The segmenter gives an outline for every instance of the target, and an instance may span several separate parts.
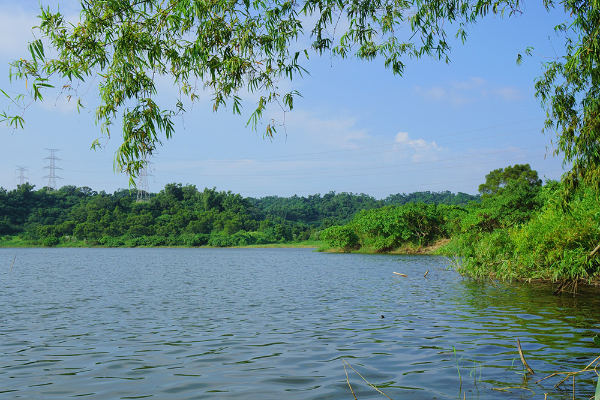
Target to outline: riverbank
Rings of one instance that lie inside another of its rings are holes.
[[[218,246],[212,246],[204,245],[200,246],[186,245],[136,245],[134,246],[126,244],[120,245],[104,245],[97,242],[91,243],[84,241],[60,241],[57,243],[53,242],[52,245],[24,240],[17,237],[0,237],[0,248],[46,248],[50,247],[63,248],[150,248],[221,248]],[[325,244],[320,241],[308,241],[296,242],[272,243],[233,246],[222,246],[229,248],[320,248]]]
[[[356,250],[352,250],[348,251],[341,248],[335,248],[324,244],[316,250],[320,252],[335,253],[373,254],[407,255],[440,255],[443,248],[445,246],[450,242],[450,239],[443,238],[435,241],[430,245],[425,246],[410,244],[412,243],[406,243],[395,249],[388,251],[378,251],[372,248],[366,247],[361,247]]]

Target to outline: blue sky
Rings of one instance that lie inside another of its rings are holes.
[[[282,87],[300,91],[303,97],[296,100],[294,110],[285,115],[285,125],[272,140],[263,138],[261,127],[256,132],[245,126],[256,96],[245,94],[244,115],[238,116],[225,109],[213,114],[209,97],[188,108],[188,113],[178,120],[174,137],[166,142],[154,158],[149,183],[150,190],[155,193],[171,182],[228,190],[251,197],[305,195],[332,191],[364,193],[380,198],[396,193],[449,190],[475,194],[489,170],[527,162],[545,178],[558,179],[562,173],[562,158],[552,156],[551,133],[541,134],[545,113],[534,95],[534,81],[543,71],[542,63],[561,53],[561,40],[553,35],[553,27],[566,19],[563,10],[548,12],[538,2],[525,4],[522,16],[508,18],[488,17],[469,28],[467,44],[453,43],[450,64],[428,59],[408,60],[404,75],[400,78],[384,68],[382,59],[367,62],[312,56],[306,66],[311,76],[282,83]],[[102,151],[90,151],[90,145],[101,133],[93,118],[96,93],[93,81],[81,87],[87,107],[81,113],[58,92],[47,93],[45,103],[32,105],[25,111],[26,127],[19,131],[0,125],[0,186],[11,190],[18,182],[17,166],[29,166],[29,181],[39,187],[47,186],[47,148],[60,148],[57,175],[63,178],[57,185],[89,186],[96,191],[129,187],[127,175],[113,173],[113,156],[120,139],[117,129]],[[8,83],[9,61],[27,55],[27,42],[32,40],[31,27],[36,24],[37,1],[0,1],[0,88],[15,94],[22,86]],[[164,100],[170,101],[177,95],[172,85],[164,78],[158,84]],[[77,14],[77,1],[60,2],[62,12],[74,19]],[[530,46],[535,48],[534,57],[525,57],[522,66],[516,66],[516,56]],[[267,117],[282,121],[283,113],[274,108],[268,110]],[[56,1],[42,1],[43,5],[56,6]],[[5,109],[9,105],[3,98],[0,108]]]

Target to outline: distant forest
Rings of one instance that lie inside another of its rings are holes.
[[[360,211],[410,203],[439,204],[460,206],[472,202],[480,202],[480,197],[463,193],[439,192],[418,192],[407,194],[394,194],[380,201],[366,194],[340,193],[331,192],[303,197],[295,196],[289,197],[269,196],[261,198],[247,198],[235,193],[206,188],[200,191],[194,185],[168,184],[158,193],[150,194],[148,202],[136,202],[137,190],[121,189],[113,193],[97,192],[88,187],[65,186],[57,190],[38,189],[27,183],[9,191],[0,187],[0,235],[5,242],[17,238],[27,244],[52,246],[68,242],[82,242],[87,245],[121,246],[206,245],[221,247],[240,245],[302,241],[319,238],[314,235],[327,227],[346,224]]]

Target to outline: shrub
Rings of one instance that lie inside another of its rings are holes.
[[[351,227],[345,226],[331,226],[321,232],[320,237],[323,240],[330,246],[335,248],[339,248],[345,251],[355,250],[360,247],[358,235],[354,231]]]
[[[46,247],[53,247],[59,244],[60,242],[60,241],[57,237],[53,237],[53,236],[51,237],[46,237],[43,241],[43,245]]]

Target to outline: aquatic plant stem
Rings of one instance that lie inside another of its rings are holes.
[[[462,381],[461,377],[460,370],[457,357],[456,350],[454,346],[452,346],[455,358],[455,360],[457,368],[459,379],[460,385],[459,390],[462,390]]]
[[[12,271],[16,258],[16,255],[15,255],[12,263],[10,271]]]

